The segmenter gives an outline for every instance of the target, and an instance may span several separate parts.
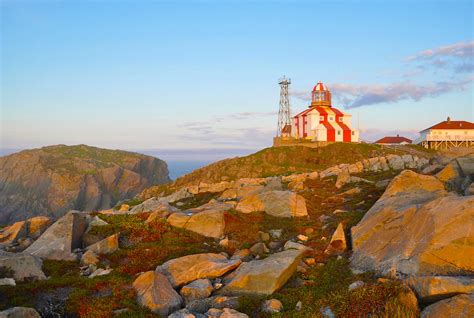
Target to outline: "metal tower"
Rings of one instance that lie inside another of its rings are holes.
[[[289,97],[289,84],[291,84],[291,79],[287,78],[284,76],[279,79],[280,91],[280,98],[278,118],[277,137],[291,137],[291,113]]]

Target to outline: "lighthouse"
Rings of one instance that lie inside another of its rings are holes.
[[[311,93],[311,105],[305,110],[293,117],[292,127],[292,131],[295,138],[308,140],[318,142],[359,142],[359,130],[352,128],[352,115],[332,107],[331,94],[330,90],[322,82],[318,82],[314,87]]]

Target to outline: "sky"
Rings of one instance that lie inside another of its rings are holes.
[[[420,130],[446,119],[474,121],[474,70],[473,1],[143,1],[52,1],[0,0],[1,16],[1,78],[0,149],[23,149],[55,144],[86,144],[100,147],[175,153],[198,160],[196,153],[233,153],[270,146],[276,131],[279,96],[278,79],[284,75],[291,78],[290,94],[293,115],[306,108],[312,87],[322,80],[333,93],[333,106],[353,115],[353,126],[360,129],[363,140],[372,141],[382,136],[398,134],[414,138]]]

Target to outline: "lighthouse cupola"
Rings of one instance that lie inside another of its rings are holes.
[[[312,102],[310,107],[322,106],[325,107],[331,107],[331,94],[327,87],[321,82],[318,82],[314,87],[312,93]]]

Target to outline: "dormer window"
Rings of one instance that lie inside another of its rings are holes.
[[[339,122],[343,122],[343,118],[341,117],[339,117]]]
[[[334,119],[334,117],[330,117],[330,121],[333,121]]]

